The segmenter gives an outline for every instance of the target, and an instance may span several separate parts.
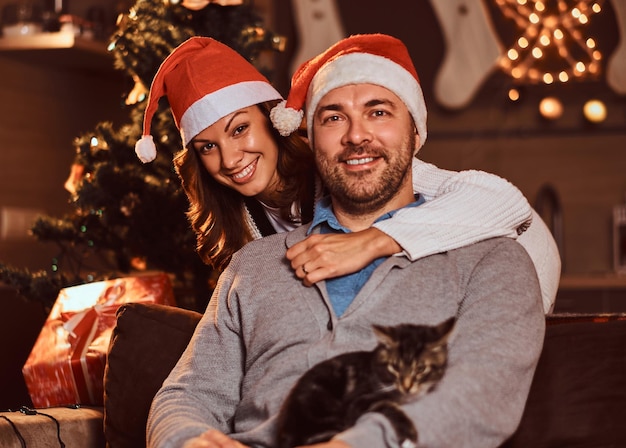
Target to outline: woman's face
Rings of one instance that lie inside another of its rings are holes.
[[[245,196],[259,196],[260,201],[265,197],[270,197],[276,190],[278,186],[277,164],[278,154],[278,147],[269,128],[269,121],[258,106],[250,106],[239,110],[224,117],[198,134],[190,143],[191,148],[197,152],[202,163],[212,177],[218,182],[235,190]]]

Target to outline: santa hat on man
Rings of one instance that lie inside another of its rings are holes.
[[[223,117],[243,108],[267,101],[282,99],[281,95],[257,69],[244,58],[229,47],[211,38],[201,37],[192,37],[180,45],[163,61],[156,74],[151,86],[143,123],[143,136],[135,145],[136,154],[142,162],[146,163],[156,159],[156,147],[150,134],[151,122],[161,97],[167,96],[174,120],[181,134],[182,141],[185,146],[199,133]]]
[[[425,142],[427,135],[426,120],[427,112],[418,76],[406,46],[399,40],[391,36],[380,34],[364,34],[351,36],[340,41],[318,56],[302,64],[293,76],[291,88],[287,100],[282,102],[271,111],[271,117],[274,127],[284,136],[289,135],[300,126],[305,108],[308,134],[311,135],[313,116],[320,100],[331,90],[347,85],[368,83],[385,87],[394,93],[404,102],[414,120],[420,139],[420,147]]]

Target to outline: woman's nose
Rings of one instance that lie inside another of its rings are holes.
[[[244,153],[239,147],[233,146],[226,146],[221,148],[222,166],[226,169],[231,170],[237,168],[243,159],[244,157]]]

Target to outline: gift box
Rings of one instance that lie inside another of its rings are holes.
[[[163,272],[103,281],[62,289],[23,367],[22,371],[33,405],[37,408],[78,404],[97,406],[103,406],[103,379],[107,353],[112,331],[116,323],[116,313],[121,304],[132,302],[157,303],[174,306],[175,301],[169,276]]]

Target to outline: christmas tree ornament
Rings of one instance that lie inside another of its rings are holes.
[[[294,14],[299,45],[295,55],[291,62],[290,74],[293,74],[302,63],[321,53],[332,45],[345,37],[345,32],[341,20],[338,7],[335,0],[292,0],[292,7]]]
[[[143,101],[147,98],[149,91],[141,81],[138,76],[132,74],[132,78],[134,82],[134,86],[127,96],[125,102],[126,105],[133,105]]]
[[[437,73],[434,84],[434,92],[435,98],[440,105],[450,109],[459,109],[468,105],[490,73],[495,69],[502,53],[503,47],[486,10],[481,0],[431,0],[431,4],[441,26],[445,41],[446,51],[442,64]]]
[[[77,163],[71,165],[70,173],[64,184],[64,189],[73,195],[76,194],[78,187],[82,181],[84,176],[84,166]]]

